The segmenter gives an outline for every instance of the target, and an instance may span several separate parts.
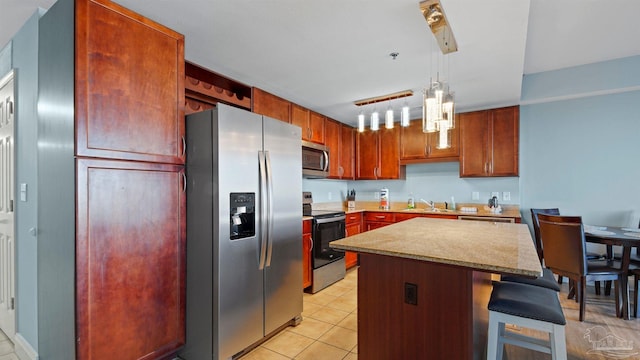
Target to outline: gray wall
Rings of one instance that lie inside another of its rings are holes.
[[[559,207],[562,214],[582,215],[584,223],[602,225],[628,225],[630,211],[640,209],[640,192],[638,188],[640,173],[638,162],[640,151],[640,56],[616,60],[526,76],[523,80],[523,104],[520,113],[520,188],[522,213],[528,217],[529,209],[533,207]]]
[[[38,52],[39,61],[38,126],[37,154],[38,158],[38,302],[38,350],[42,359],[75,359],[75,192],[74,127],[74,0],[58,0],[40,20]]]
[[[21,336],[36,352],[38,348],[38,341],[37,274],[38,265],[37,260],[37,237],[29,233],[29,229],[37,227],[37,155],[34,150],[37,146],[37,98],[38,76],[38,21],[44,11],[40,10],[33,14],[13,39],[13,63],[16,73],[16,139],[16,176],[17,190],[20,183],[27,184],[28,191],[26,201],[17,201],[16,206],[16,233],[17,259],[16,263],[17,283],[17,335]]]

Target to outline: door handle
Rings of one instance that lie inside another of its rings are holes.
[[[259,158],[260,194],[259,202],[260,206],[260,224],[261,234],[260,239],[261,241],[260,246],[259,269],[263,270],[265,266],[266,255],[267,249],[267,232],[266,228],[267,218],[266,199],[265,199],[267,195],[265,155],[263,151],[259,151],[258,154]]]
[[[265,156],[267,187],[268,210],[267,217],[267,251],[266,262],[265,266],[269,267],[271,263],[272,254],[273,250],[273,229],[274,225],[273,204],[273,191],[272,170],[269,153],[269,151],[265,151]]]

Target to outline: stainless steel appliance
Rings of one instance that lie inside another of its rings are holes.
[[[329,151],[326,146],[306,141],[302,141],[302,168],[303,176],[307,178],[326,178],[329,173]]]
[[[234,358],[243,354],[245,350],[284,326],[299,322],[302,309],[302,254],[301,250],[302,222],[300,197],[302,180],[301,167],[300,128],[289,124],[218,103],[217,109],[186,116],[187,148],[187,309],[186,314],[187,342],[179,357],[189,360]]]
[[[346,217],[344,211],[322,210],[312,210],[312,196],[310,192],[303,192],[303,215],[313,217],[312,226],[312,238],[313,242],[312,255],[313,280],[312,281],[311,292],[315,293],[344,278],[346,273],[345,268],[345,252],[332,248],[328,245],[332,241],[345,238],[345,221]]]

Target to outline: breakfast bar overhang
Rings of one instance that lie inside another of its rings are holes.
[[[365,359],[483,359],[485,350],[488,314],[487,304],[491,289],[491,274],[509,274],[533,277],[540,276],[542,269],[527,225],[520,224],[423,218],[416,218],[332,242],[331,247],[360,253],[360,265],[358,272],[358,354]]]

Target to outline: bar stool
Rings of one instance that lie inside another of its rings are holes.
[[[504,343],[550,354],[554,360],[567,360],[565,332],[566,321],[559,301],[557,292],[540,286],[533,286],[519,283],[499,282],[494,282],[493,288],[488,306],[489,312],[489,319],[487,353],[487,360],[503,360]],[[505,324],[511,324],[549,333],[549,341],[511,332],[506,329]]]

